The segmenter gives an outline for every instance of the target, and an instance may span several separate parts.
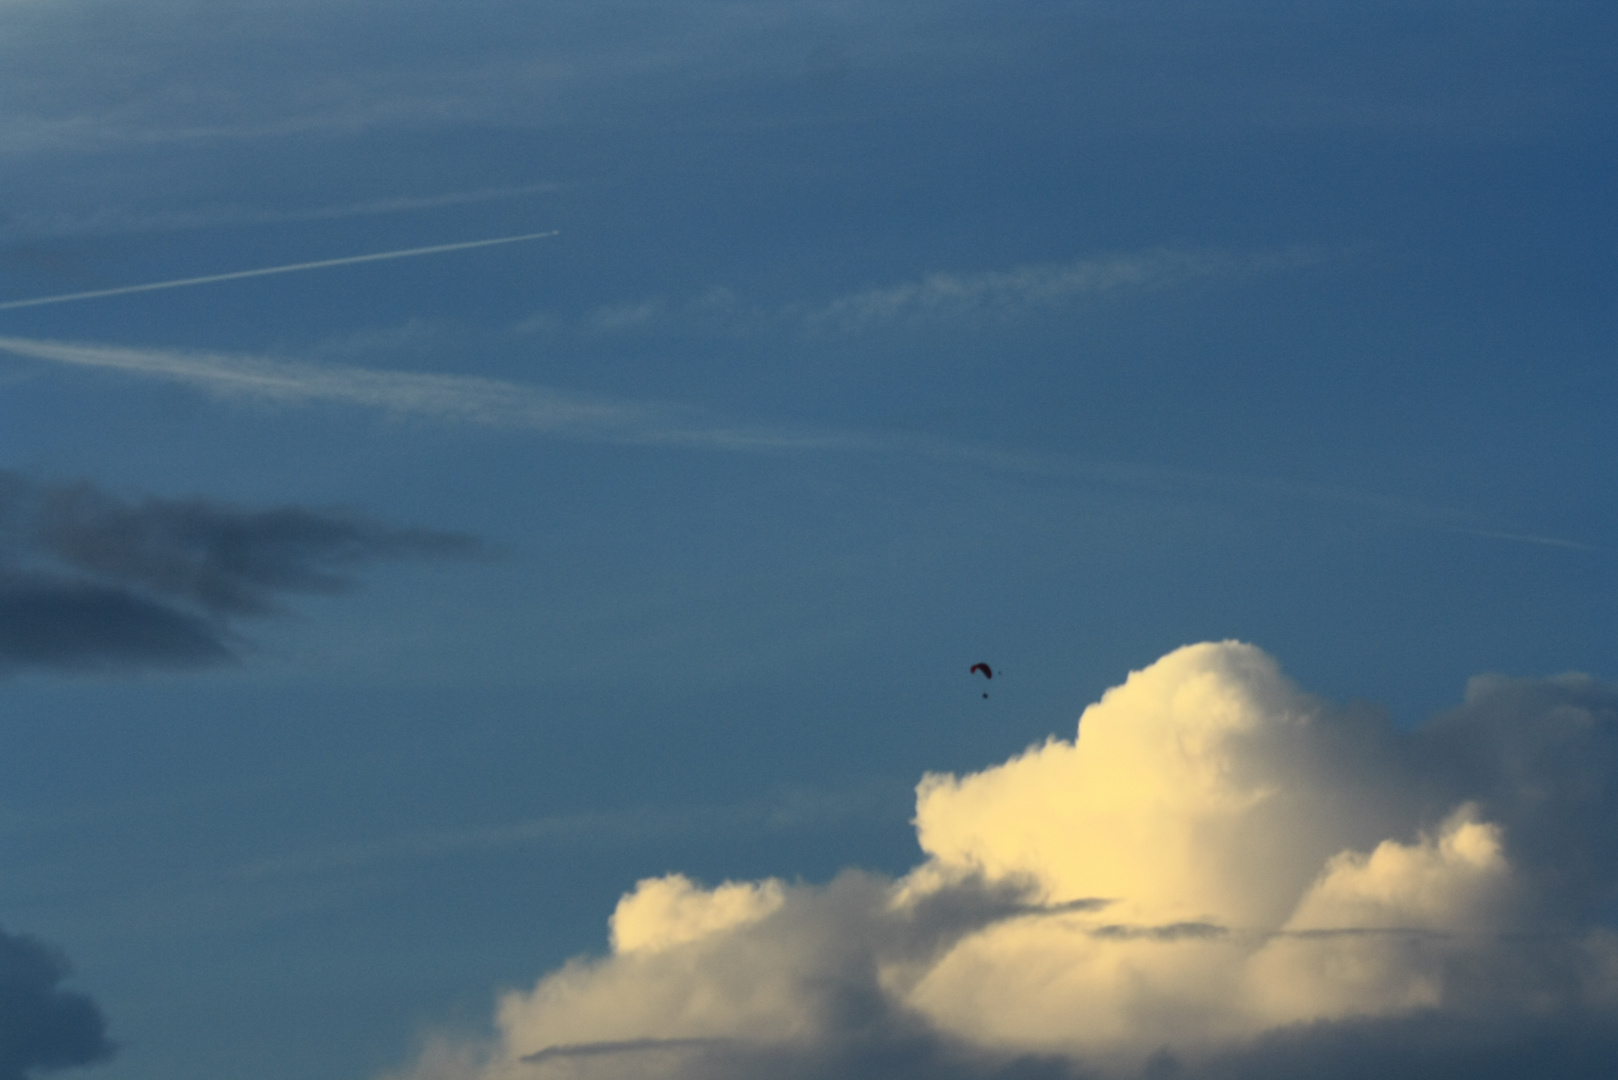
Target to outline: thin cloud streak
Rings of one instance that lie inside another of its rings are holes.
[[[324,366],[232,354],[143,349],[0,336],[0,351],[36,360],[186,384],[226,397],[249,398],[289,405],[329,403],[370,408],[397,415],[529,431],[555,437],[612,444],[675,446],[726,452],[862,453],[962,465],[997,472],[1071,479],[1114,488],[1174,495],[1217,492],[1356,508],[1382,517],[1509,542],[1594,551],[1587,545],[1551,537],[1487,530],[1458,512],[1383,495],[1271,478],[1213,474],[966,445],[920,435],[771,424],[728,424],[694,409],[665,403],[604,398],[478,376],[393,371],[337,365]]]
[[[1017,319],[1064,311],[1084,303],[1185,286],[1198,281],[1215,281],[1309,269],[1352,253],[1346,250],[1297,246],[1266,250],[1192,249],[1160,248],[1079,258],[1059,263],[1032,263],[973,273],[935,271],[913,279],[863,289],[824,300],[801,300],[776,306],[754,305],[720,284],[683,304],[655,296],[597,306],[580,320],[581,327],[595,333],[642,334],[672,325],[740,333],[793,328],[811,334],[851,334],[969,319]],[[554,313],[539,312],[512,327],[519,334],[543,330],[567,321]]]
[[[325,268],[459,251],[527,241],[559,235],[557,230],[541,232],[344,257],[158,282],[11,301],[0,303],[0,310],[6,310],[138,293]]]
[[[1219,278],[1308,267],[1322,263],[1327,253],[1309,247],[1275,251],[1245,252],[1165,249],[1052,264],[1033,264],[973,274],[933,273],[921,279],[865,290],[835,299],[805,319],[810,327],[851,330],[900,321],[976,314],[1007,315],[1061,306],[1085,299],[1119,292],[1164,288],[1198,279]]]
[[[707,1049],[715,1047],[735,1045],[739,1040],[727,1038],[703,1037],[682,1038],[648,1038],[554,1045],[524,1056],[520,1060],[525,1063],[534,1064],[561,1058],[592,1057],[614,1054],[677,1050]]]
[[[589,845],[646,842],[693,836],[738,835],[766,835],[809,830],[842,823],[851,818],[876,819],[903,807],[901,802],[887,797],[905,786],[876,782],[845,790],[789,790],[773,799],[738,804],[676,807],[634,807],[615,810],[552,815],[502,824],[425,830],[370,841],[274,856],[235,867],[230,876],[247,881],[313,876],[386,865],[437,860],[462,854],[536,845],[578,843]]]
[[[1549,536],[1478,529],[1470,529],[1466,532],[1485,538],[1552,547],[1591,553],[1600,553],[1606,550],[1601,547]]]
[[[483,377],[390,371],[344,366],[320,366],[225,354],[141,349],[0,337],[0,351],[52,363],[106,370],[198,386],[225,396],[248,397],[289,404],[337,403],[374,408],[396,414],[520,429],[561,436],[618,443],[683,445],[732,450],[822,450],[875,448],[878,440],[852,433],[793,430],[783,427],[732,427],[703,420],[693,411],[657,403],[604,399]]]
[[[397,415],[525,430],[560,437],[621,444],[670,445],[743,452],[802,451],[881,453],[968,465],[995,471],[1076,478],[1122,487],[1156,489],[1206,488],[1218,479],[1194,473],[969,446],[924,436],[771,425],[729,425],[706,417],[696,410],[655,402],[597,398],[550,388],[476,376],[391,371],[338,365],[322,366],[242,355],[149,349],[0,337],[0,350],[32,359],[193,385],[225,397],[254,398],[283,404],[310,405],[324,402],[374,408]],[[1303,495],[1331,499],[1331,493],[1272,481],[1233,482],[1258,493]],[[1336,498],[1384,504],[1386,500],[1345,494]]]
[[[132,212],[125,210],[104,210],[84,216],[24,214],[4,218],[10,230],[36,238],[182,230],[216,227],[265,225],[340,220],[351,218],[413,212],[517,198],[560,190],[565,185],[548,182],[416,196],[393,196],[352,203],[283,210],[232,204],[212,205],[189,211]]]

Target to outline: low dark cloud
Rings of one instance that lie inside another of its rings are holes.
[[[1414,1016],[1304,1025],[1276,1032],[1241,1050],[1203,1060],[1184,1060],[1166,1050],[1151,1056],[1138,1070],[1123,1074],[1131,1080],[1443,1080],[1520,1080],[1529,1076],[1569,1080],[1608,1080],[1618,1059],[1618,1032],[1597,1016],[1543,1018],[1534,1023],[1510,1022],[1494,1025],[1457,1021],[1434,1012]],[[1057,1054],[996,1054],[889,1018],[879,1030],[844,1040],[830,1040],[812,1047],[761,1047],[717,1040],[688,1048],[685,1062],[659,1061],[666,1075],[721,1080],[749,1080],[761,1076],[792,1080],[1093,1080],[1119,1075],[1074,1057]]]
[[[99,667],[113,662],[128,666],[193,667],[229,662],[233,656],[221,641],[219,624],[125,590],[69,580],[23,580],[0,583],[0,662],[9,667],[69,669]]]
[[[813,1046],[748,1044],[740,1041],[706,1040],[708,1045],[687,1047],[649,1047],[623,1051],[619,1064],[627,1075],[701,1077],[705,1080],[757,1080],[760,1076],[780,1080],[1051,1080],[1098,1080],[1075,1062],[1057,1055],[1013,1055],[989,1053],[937,1035],[916,1024],[892,1023],[891,1018],[865,1032],[841,1039],[833,1038]],[[530,1062],[551,1061],[537,1056]]]
[[[289,506],[252,510],[198,498],[123,500],[88,483],[42,484],[12,472],[0,472],[0,670],[194,667],[232,662],[230,620],[242,617],[263,617],[281,610],[283,598],[299,594],[336,594],[353,587],[355,570],[379,560],[468,556],[480,550],[477,539],[463,534],[387,525],[347,511]]]
[[[0,1080],[26,1080],[36,1073],[96,1063],[112,1056],[115,1047],[107,1038],[105,1017],[93,1001],[81,993],[60,989],[58,985],[70,970],[64,957],[57,951],[28,936],[0,933]]]
[[[1618,1057],[1618,1030],[1601,1011],[1534,1017],[1455,1018],[1435,1009],[1406,1016],[1301,1024],[1271,1032],[1237,1049],[1205,1057],[1183,1058],[1164,1048],[1133,1069],[1119,1070],[1115,1062],[1087,1061],[1081,1056],[993,1051],[950,1036],[858,987],[857,981],[826,994],[844,1011],[839,1028],[810,1041],[768,1043],[726,1038],[643,1039],[554,1046],[524,1057],[517,1075],[539,1079],[551,1074],[537,1067],[564,1060],[593,1059],[606,1069],[582,1074],[602,1080],[651,1075],[686,1080],[755,1080],[763,1075],[782,1080],[1361,1080],[1520,1080],[1527,1076],[1562,1080],[1607,1080]]]
[[[1271,1033],[1235,1051],[1200,1059],[1182,1058],[1165,1048],[1134,1069],[1121,1071],[1071,1055],[1001,1052],[976,1047],[932,1029],[916,1017],[879,1009],[852,1030],[800,1043],[752,1043],[738,1039],[642,1039],[558,1046],[526,1056],[515,1075],[539,1079],[553,1074],[542,1067],[591,1058],[607,1070],[588,1072],[589,1077],[654,1076],[708,1080],[753,1080],[764,1075],[780,1080],[1362,1080],[1522,1080],[1525,1076],[1564,1080],[1607,1080],[1618,1057],[1618,1030],[1598,1014],[1480,1022],[1457,1020],[1435,1011],[1409,1016],[1299,1025]]]
[[[1401,1080],[1520,1080],[1529,1076],[1560,1080],[1601,1080],[1612,1075],[1618,1059],[1618,1032],[1609,1015],[1577,1012],[1530,1018],[1494,1016],[1486,1021],[1454,1018],[1432,1009],[1412,1016],[1305,1025],[1272,1033],[1245,1049],[1193,1067],[1164,1070],[1160,1075],[1180,1080],[1353,1080],[1366,1077]]]
[[[1546,905],[1543,915],[1558,925],[1611,916],[1618,904],[1618,686],[1576,673],[1544,679],[1511,679],[1490,675],[1473,679],[1463,704],[1436,719],[1423,733],[1424,771],[1443,778],[1448,791],[1476,799],[1486,817],[1501,822],[1513,839],[1513,856],[1521,871],[1533,879]]]

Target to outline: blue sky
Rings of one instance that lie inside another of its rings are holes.
[[[62,950],[74,971],[61,987],[94,1000],[117,1050],[93,1068],[109,1080],[416,1075],[434,1038],[495,1046],[494,1001],[579,955],[608,956],[607,917],[640,880],[677,872],[706,885],[776,879],[813,891],[851,866],[891,880],[919,865],[915,787],[925,773],[984,771],[1073,725],[1086,706],[1184,644],[1235,639],[1264,649],[1301,689],[1411,732],[1460,705],[1472,676],[1592,676],[1577,694],[1610,744],[1615,619],[1615,18],[1596,3],[605,3],[211,4],[0,0],[0,665],[0,929]],[[489,247],[30,307],[5,302],[556,230],[557,235]],[[1438,835],[1450,805],[1342,844]],[[1393,1017],[1386,1044],[1421,1048],[1425,1021]],[[1482,818],[1529,835],[1475,780]],[[1581,927],[1607,925],[1615,894],[1596,889]],[[1270,680],[1210,659],[1211,678]],[[1034,1048],[1088,1068],[1084,1047]],[[995,664],[988,700],[966,668]]]

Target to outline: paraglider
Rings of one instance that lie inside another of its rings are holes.
[[[993,676],[993,671],[989,664],[984,662],[980,662],[972,665],[969,670],[969,674],[975,674],[981,672],[986,679],[992,680]],[[982,694],[983,699],[988,699],[987,691]]]

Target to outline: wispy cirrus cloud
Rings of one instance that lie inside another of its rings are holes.
[[[547,19],[510,0],[414,4],[395,13],[301,0],[244,8],[222,23],[198,0],[173,0],[118,19],[120,4],[0,3],[0,143],[0,155],[204,140],[271,138],[432,125],[502,124],[514,127],[607,114],[634,115],[647,101],[676,100],[719,79],[752,88],[778,86],[785,78],[835,84],[851,60],[828,42],[854,41],[857,70],[929,84],[937,95],[970,94],[979,75],[1001,56],[1027,56],[1050,29],[1041,4],[1018,4],[991,15],[970,4],[686,3],[670,9],[638,4],[628,19],[618,5],[558,5]],[[1490,34],[1456,38],[1396,37],[1373,21],[1349,31],[1330,18],[1299,14],[1282,20],[1188,7],[1169,11],[1101,4],[1069,13],[1103,42],[1078,66],[1091,93],[1071,94],[1072,122],[1090,133],[1342,129],[1519,134],[1591,116],[1605,107],[1597,86],[1608,54],[1544,48],[1570,17],[1494,13],[1513,22],[1514,58],[1535,92],[1510,92],[1520,81],[1462,77],[1498,65]],[[1338,79],[1331,59],[1347,46],[1365,56],[1362,79]],[[366,32],[366,50],[308,49],[305,42],[350,40],[359,25]],[[1212,65],[1210,59],[1230,54],[1245,62]]]
[[[1330,257],[1320,249],[1297,247],[1279,250],[1242,252],[1213,249],[1164,249],[1077,259],[1061,263],[1026,264],[1008,269],[969,273],[934,272],[921,278],[844,295],[805,315],[805,322],[813,328],[855,330],[881,324],[976,315],[1008,316],[1054,309],[1090,299],[1172,287],[1198,280],[1239,277],[1311,267]]]
[[[425,195],[397,195],[337,204],[297,208],[278,208],[237,204],[213,204],[182,210],[143,210],[132,208],[101,207],[87,213],[27,211],[0,216],[0,222],[12,233],[36,238],[185,230],[231,226],[247,226],[319,222],[429,210],[519,198],[560,190],[563,185],[551,182],[482,188]]]
[[[397,12],[302,0],[241,10],[223,23],[199,0],[174,0],[142,9],[139,17],[88,18],[83,9],[107,5],[67,2],[0,5],[0,156],[40,156],[191,143],[341,136],[369,131],[498,125],[518,129],[640,111],[644,104],[691,92],[690,75],[766,84],[826,77],[828,66],[802,38],[806,14],[812,27],[864,32],[867,56],[886,35],[872,31],[915,24],[913,15],[856,5],[734,4],[703,0],[668,9],[635,5],[630,19],[618,5],[568,5],[537,15],[529,5],[500,0],[418,4]],[[365,50],[309,48],[308,42],[349,40],[362,28],[367,38]]]
[[[962,464],[998,471],[1065,476],[1137,488],[1207,487],[1211,477],[1190,472],[1036,454],[952,442],[922,435],[797,425],[787,422],[731,422],[696,408],[663,402],[594,396],[554,388],[471,375],[412,372],[281,360],[258,356],[0,337],[0,352],[55,364],[183,384],[226,398],[290,406],[334,405],[367,408],[397,416],[527,431],[558,438],[614,444],[673,446],[732,452],[794,452],[873,453]],[[1329,497],[1329,493],[1257,480],[1246,485],[1256,492]]]
[[[478,376],[398,371],[345,365],[321,365],[246,355],[0,337],[0,352],[55,364],[188,385],[225,398],[290,406],[334,405],[367,408],[400,417],[503,428],[586,442],[752,453],[776,452],[866,454],[944,463],[1008,473],[1068,478],[1102,486],[1178,496],[1218,493],[1236,497],[1308,501],[1432,528],[1511,542],[1594,552],[1602,549],[1555,537],[1494,528],[1470,515],[1380,494],[1275,478],[1211,473],[961,443],[920,434],[809,426],[785,421],[732,421],[693,407],[663,402],[605,397]]]
[[[1340,257],[1341,252],[1305,246],[1258,250],[1158,248],[971,272],[937,271],[907,280],[864,288],[820,301],[799,301],[771,306],[752,302],[725,286],[716,286],[684,303],[657,296],[600,305],[583,316],[582,328],[595,333],[644,333],[674,327],[742,332],[794,330],[813,334],[850,333],[976,318],[1011,319],[1063,312],[1081,304],[1209,282],[1304,270]],[[516,325],[517,332],[558,328],[567,320],[546,312]]]
[[[1193,473],[962,444],[921,435],[796,425],[786,422],[730,422],[695,408],[662,402],[603,397],[479,376],[387,370],[335,364],[322,365],[257,356],[0,337],[0,352],[49,363],[187,385],[224,398],[286,406],[336,405],[372,409],[398,417],[503,428],[580,441],[613,444],[686,447],[727,452],[808,452],[877,454],[954,463],[998,471],[1073,477],[1110,485],[1163,490],[1207,486],[1211,478]],[[1329,497],[1328,493],[1288,489],[1274,482],[1262,481],[1246,485],[1257,492]]]
[[[382,866],[447,859],[468,853],[574,845],[595,848],[607,845],[674,841],[696,836],[754,837],[806,832],[843,825],[852,819],[890,817],[903,812],[902,800],[893,797],[903,786],[876,779],[845,789],[787,788],[762,799],[738,804],[642,807],[557,814],[488,825],[426,829],[370,840],[261,858],[235,867],[230,875],[240,881],[255,881],[342,873]]]
[[[530,430],[557,436],[621,443],[689,445],[722,449],[848,449],[874,445],[870,438],[853,433],[766,426],[727,425],[707,418],[695,410],[659,403],[603,398],[484,377],[380,370],[347,366],[323,366],[241,355],[109,346],[0,337],[0,351],[36,360],[187,384],[224,396],[298,405],[329,403],[366,407],[402,416]]]

